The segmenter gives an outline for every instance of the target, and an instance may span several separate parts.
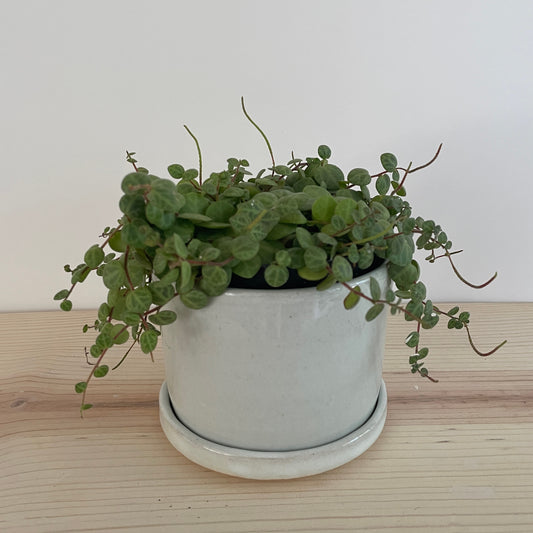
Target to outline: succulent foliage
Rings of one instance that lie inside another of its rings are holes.
[[[200,146],[192,133],[199,155],[199,169],[187,169],[177,163],[168,166],[169,178],[161,178],[138,166],[134,153],[127,152],[127,160],[135,170],[123,178],[119,206],[122,215],[115,226],[105,228],[101,236],[104,240],[89,247],[81,263],[74,268],[64,266],[71,278],[70,287],[59,291],[54,298],[65,312],[72,309],[71,292],[91,274],[99,275],[108,291],[106,301],[101,304],[94,324],[84,326],[84,331],[96,329],[96,338],[85,355],[94,359],[88,377],[74,387],[82,395],[81,412],[91,407],[85,400],[87,385],[92,379],[105,376],[109,370],[103,359],[111,346],[129,343],[129,348],[114,369],[119,366],[136,343],[142,351],[153,356],[163,326],[173,323],[178,317],[164,305],[176,297],[188,308],[200,309],[226,290],[235,276],[247,279],[262,276],[270,288],[283,288],[293,271],[301,279],[315,282],[319,291],[338,283],[345,286],[344,308],[351,309],[363,299],[372,302],[365,319],[373,320],[388,307],[392,313],[402,313],[414,326],[404,343],[413,350],[408,360],[412,371],[432,380],[425,365],[429,349],[421,344],[421,331],[435,327],[441,318],[448,320],[449,329],[465,329],[472,347],[480,355],[490,355],[504,343],[487,353],[480,352],[473,344],[469,329],[469,313],[456,307],[445,311],[433,304],[420,277],[420,265],[414,258],[416,250],[426,250],[429,263],[445,257],[460,279],[474,288],[485,287],[496,275],[481,285],[471,284],[460,275],[453,262],[452,242],[439,224],[414,214],[406,196],[405,182],[409,175],[430,165],[438,156],[441,145],[431,161],[418,167],[401,167],[393,153],[383,153],[380,158],[381,169],[374,173],[362,168],[355,168],[346,173],[330,161],[331,151],[327,145],[319,146],[316,156],[301,159],[293,156],[284,166],[276,164],[268,139],[247,113],[243,100],[242,107],[246,116],[265,138],[273,165],[252,175],[247,159],[229,158],[225,168],[203,180]],[[394,287],[383,294],[376,280],[372,277],[369,295],[349,285],[355,269],[365,270],[380,261],[385,261]]]

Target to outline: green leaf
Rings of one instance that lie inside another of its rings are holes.
[[[348,224],[354,221],[353,217],[353,213],[357,207],[357,203],[354,199],[350,198],[343,198],[338,201],[335,210],[335,215],[342,217],[343,221]],[[333,224],[333,218],[332,221]]]
[[[204,292],[197,289],[193,289],[185,294],[180,294],[180,299],[185,306],[194,309],[200,309],[206,306],[208,302],[209,298]]]
[[[180,235],[176,234],[175,233],[172,237],[172,242],[174,251],[183,259],[186,259],[189,253],[189,252],[186,245]]]
[[[100,306],[98,310],[98,319],[102,322],[106,321],[109,316],[111,310],[110,306],[106,303],[105,302],[100,305]]]
[[[291,263],[291,254],[285,249],[276,252],[275,257],[276,263],[281,266],[285,267],[289,267]]]
[[[69,291],[68,289],[64,289],[55,294],[53,299],[57,301],[58,300],[62,300],[69,296]]]
[[[202,288],[209,296],[214,296],[222,294],[229,285],[230,278],[225,269],[219,266],[211,265],[206,265],[202,267]]]
[[[306,195],[304,196],[300,196],[296,198],[299,203],[298,207],[301,209],[310,209],[315,199],[322,196],[330,196],[330,194],[326,188],[315,185],[306,185],[303,190],[299,195]],[[311,205],[307,205],[303,208],[301,204],[303,202],[305,197],[312,198]]]
[[[69,300],[63,300],[60,304],[60,308],[64,311],[70,311],[72,308],[72,302]]]
[[[152,295],[148,287],[140,287],[128,292],[126,296],[126,306],[127,310],[136,313],[143,313],[148,310],[152,302]]]
[[[103,377],[108,373],[109,369],[110,368],[106,365],[99,365],[94,371],[94,377],[97,378]]]
[[[212,219],[217,222],[222,222],[227,223],[236,210],[232,202],[222,199],[215,202],[211,203],[207,209],[205,214]]]
[[[310,270],[315,271],[321,271],[326,268],[327,264],[327,254],[324,249],[320,248],[316,246],[311,246],[305,249],[304,256],[305,266]]]
[[[170,228],[174,222],[175,218],[175,213],[171,212],[164,211],[153,203],[151,202],[146,205],[145,212],[147,220],[152,224],[163,230]]]
[[[335,165],[330,164],[326,164],[318,167],[314,170],[313,175],[316,181],[319,185],[328,189],[329,190],[334,191],[339,189],[339,183],[344,181],[344,175],[341,169]]]
[[[413,331],[407,337],[405,343],[407,346],[413,348],[417,346],[419,342],[420,336],[419,332]]]
[[[86,390],[87,386],[87,382],[80,382],[75,385],[75,392],[79,394],[84,392]]]
[[[428,355],[429,351],[430,350],[426,347],[422,348],[418,351],[417,356],[419,360],[424,358]]]
[[[126,325],[131,326],[137,326],[141,320],[141,316],[139,314],[131,312],[125,311],[122,316],[122,319]]]
[[[136,194],[138,190],[144,186],[149,185],[151,181],[151,177],[143,173],[134,172],[125,176],[121,183],[121,187],[122,191],[126,194]]]
[[[390,172],[395,171],[398,165],[398,163],[397,159],[393,154],[389,153],[384,153],[380,156],[380,160],[382,165],[385,170]]]
[[[246,261],[242,261],[238,264],[233,267],[233,272],[237,275],[243,278],[248,279],[253,278],[257,273],[260,269],[262,264],[260,256],[256,255],[255,257],[250,260]]]
[[[93,407],[93,404],[82,404],[80,408],[81,411],[84,411],[89,409]]]
[[[404,267],[398,266],[394,264],[389,264],[389,273],[399,290],[409,290],[412,284],[416,282],[418,278],[419,274],[419,270],[415,261],[412,261],[411,264]]]
[[[264,276],[265,280],[270,286],[275,288],[283,286],[287,282],[289,278],[289,272],[287,268],[279,265],[271,264],[265,270]]]
[[[310,232],[304,228],[298,227],[295,231],[296,237],[298,242],[302,248],[308,248],[314,245],[314,241],[312,236]]]
[[[143,353],[150,353],[154,351],[157,345],[158,341],[158,333],[154,330],[150,329],[143,332],[139,339],[141,349]]]
[[[328,271],[325,268],[319,271],[315,271],[308,268],[308,267],[304,266],[297,270],[298,274],[302,279],[310,281],[316,281],[320,280],[324,278],[328,275]]]
[[[198,177],[199,173],[197,169],[187,169],[184,173],[182,177],[183,180],[190,181],[195,179]]]
[[[420,302],[425,299],[426,295],[426,288],[424,284],[420,281],[419,281],[413,285],[410,289],[410,295],[412,300],[416,302]]]
[[[388,174],[382,174],[377,178],[376,183],[376,188],[377,192],[381,195],[386,195],[389,189],[390,185],[390,178]]]
[[[163,310],[149,316],[149,321],[156,325],[167,325],[172,323],[178,318],[175,312],[168,310]]]
[[[93,344],[90,349],[90,353],[92,357],[96,358],[100,356],[104,350],[95,344]]]
[[[406,306],[406,311],[412,315],[413,315],[418,318],[421,318],[424,310],[424,305],[420,302],[416,302],[410,301]],[[413,317],[407,314],[404,314],[405,320],[408,321],[414,320]]]
[[[347,176],[347,180],[352,184],[360,186],[365,186],[371,183],[371,177],[369,172],[365,169],[361,168],[355,168],[350,171]]]
[[[321,196],[314,201],[312,208],[312,215],[313,219],[322,222],[330,222],[335,212],[337,204],[334,198],[329,195]]]
[[[464,323],[469,323],[470,313],[465,311],[463,312],[461,312],[459,316],[459,320]]]
[[[336,255],[332,263],[332,269],[334,277],[340,282],[347,282],[353,278],[353,271],[352,266],[348,260],[342,256]]]
[[[320,145],[318,148],[318,154],[320,158],[325,159],[329,159],[331,156],[331,152],[330,148],[326,145]]]
[[[384,308],[384,304],[383,303],[379,303],[372,306],[367,312],[365,316],[366,321],[370,321],[374,319],[382,312]]]
[[[122,242],[126,245],[128,245],[133,248],[143,248],[146,246],[154,246],[158,244],[159,240],[159,233],[152,228],[142,219],[133,219],[132,221],[125,224],[122,230]]]
[[[348,258],[350,262],[354,264],[358,262],[359,258],[359,250],[358,248],[355,244],[351,244],[348,248]]]
[[[192,275],[192,268],[190,263],[186,261],[183,261],[181,265],[181,272],[180,289],[184,289],[189,283],[191,279]]]
[[[250,237],[249,235],[245,234],[237,237],[233,240],[231,248],[233,256],[237,259],[244,261],[248,261],[252,259],[258,254],[260,246],[258,242]]]
[[[180,179],[182,178],[185,171],[184,167],[182,165],[178,164],[173,164],[169,166],[168,167],[168,171],[171,177],[175,178],[176,179]]]
[[[331,224],[335,232],[339,232],[345,229],[346,225],[345,221],[343,217],[337,214],[334,214],[331,220]]]
[[[262,192],[257,194],[253,198],[253,204],[263,210],[272,208],[279,201],[276,195],[270,192]]]
[[[181,219],[186,220],[198,223],[204,223],[213,222],[211,218],[203,214],[195,213],[185,213],[181,212],[179,215],[180,220]]]
[[[207,209],[211,202],[206,198],[199,192],[191,192],[184,195],[185,203],[181,209],[180,216],[183,217],[187,214],[197,214],[204,215]]]
[[[333,237],[325,233],[321,232],[317,234],[317,236],[318,240],[323,243],[332,246],[336,246],[337,244],[337,240]]]
[[[360,295],[355,292],[350,291],[345,298],[343,302],[345,309],[349,310],[353,308],[360,300]],[[354,291],[356,291],[360,292],[360,290],[359,286],[355,286],[357,287],[354,287]]]
[[[265,239],[269,233],[278,223],[280,219],[279,215],[273,211],[262,211],[262,213],[256,217],[249,227],[250,234],[255,240],[260,241]]]
[[[240,198],[246,195],[247,194],[246,190],[241,187],[235,186],[233,186],[228,188],[221,194],[221,198]]]
[[[113,233],[109,239],[109,246],[116,252],[122,253],[126,251],[126,246],[122,241],[122,233],[119,229]]]
[[[180,276],[180,269],[179,267],[175,267],[170,270],[160,279],[160,283],[164,285],[170,285],[178,280]]]
[[[447,312],[451,315],[455,315],[459,310],[459,306],[456,306],[454,307]]]
[[[319,291],[323,291],[328,289],[334,285],[337,281],[334,275],[329,275],[317,285],[316,289]]]
[[[374,253],[373,248],[369,247],[370,246],[366,246],[359,250],[359,257],[358,264],[359,268],[364,269],[369,268],[372,264],[374,260]]]
[[[307,220],[303,213],[297,209],[290,210],[286,210],[283,214],[280,215],[280,222],[287,224],[306,224]]]
[[[276,173],[279,174],[283,176],[289,175],[291,173],[291,169],[288,167],[284,165],[277,165],[273,168]]]
[[[100,247],[100,246],[95,244],[88,249],[84,256],[84,261],[88,267],[92,269],[96,268],[103,262],[105,255],[104,251]]]
[[[117,345],[124,344],[129,338],[129,333],[127,329],[124,324],[115,324],[112,328],[110,333],[113,339],[114,344],[119,344]]]
[[[396,236],[388,240],[387,258],[393,263],[401,267],[409,265],[413,257],[415,249],[412,239],[409,236],[396,234]]]
[[[91,271],[90,267],[89,269],[84,263],[80,265],[72,272],[71,280],[72,284],[74,284],[80,282],[80,283],[84,281],[88,276]]]
[[[371,295],[374,300],[379,300],[381,296],[381,288],[378,281],[373,277],[371,277],[370,280],[370,289]]]

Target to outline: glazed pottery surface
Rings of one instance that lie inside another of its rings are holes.
[[[177,322],[163,329],[163,344],[165,352],[166,382],[173,411],[180,423],[200,438],[222,446],[260,452],[286,452],[319,447],[343,438],[364,424],[374,411],[382,383],[382,364],[385,338],[386,310],[370,323],[364,319],[371,303],[363,299],[350,311],[345,310],[342,302],[348,290],[339,283],[324,292],[314,288],[278,290],[229,289],[223,294],[212,299],[207,307],[199,310],[188,309],[176,299],[167,306],[178,314]],[[383,292],[390,286],[385,263],[371,272],[351,281],[366,294],[370,294],[370,278],[375,277]]]

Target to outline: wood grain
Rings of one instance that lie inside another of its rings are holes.
[[[17,313],[0,315],[0,469],[0,532],[149,531],[242,533],[355,531],[396,532],[428,531],[498,533],[533,532],[533,303],[464,304],[472,313],[472,331],[481,348],[489,348],[505,337],[510,341],[500,352],[486,359],[472,354],[463,331],[449,332],[444,323],[425,335],[431,350],[428,366],[438,384],[411,375],[407,362],[408,353],[402,342],[412,326],[396,316],[389,319],[384,375],[389,395],[389,413],[384,432],[376,444],[359,459],[328,473],[299,480],[262,482],[243,480],[211,472],[188,461],[169,445],[159,426],[157,396],[164,373],[160,356],[153,363],[139,351],[131,354],[120,371],[94,383],[88,398],[96,406],[81,420],[78,409],[79,396],[73,393],[73,384],[88,374],[82,346],[90,344],[90,334],[82,335],[82,325],[93,320],[94,311]]]

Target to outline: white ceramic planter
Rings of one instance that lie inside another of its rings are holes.
[[[239,476],[261,479],[296,477],[318,473],[340,465],[363,453],[380,435],[386,415],[386,391],[381,377],[386,323],[385,311],[373,322],[366,322],[365,315],[371,304],[362,299],[353,310],[346,311],[342,303],[347,289],[338,284],[324,292],[314,288],[279,290],[230,289],[201,310],[190,310],[175,300],[168,306],[178,314],[178,321],[163,330],[163,344],[165,352],[166,382],[161,389],[160,406],[162,428],[174,446],[192,460],[212,469]],[[376,278],[384,292],[389,285],[386,266],[382,266],[350,283],[369,295],[370,276]]]

